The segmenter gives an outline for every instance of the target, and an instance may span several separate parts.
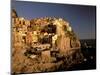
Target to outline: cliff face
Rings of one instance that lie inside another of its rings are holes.
[[[40,18],[36,18],[30,21],[23,18],[16,17],[12,17],[12,72],[15,73],[29,73],[42,72],[46,72],[57,71],[60,69],[62,70],[60,71],[66,70],[70,67],[75,64],[78,64],[82,62],[83,58],[83,57],[80,50],[80,42],[76,35],[71,27],[70,23],[66,21],[61,18],[48,17]]]

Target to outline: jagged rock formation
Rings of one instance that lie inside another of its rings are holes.
[[[12,9],[12,18],[17,18],[18,16],[15,9]]]
[[[70,67],[75,64],[78,64],[82,62],[83,58],[81,51],[80,52],[81,47],[79,39],[78,39],[73,30],[69,22],[64,20],[61,18],[50,17],[38,18],[33,19],[30,21],[23,18],[17,17],[13,17],[12,15],[12,72],[15,73],[29,73],[42,72],[59,71],[59,69],[61,69],[60,71],[66,70]]]

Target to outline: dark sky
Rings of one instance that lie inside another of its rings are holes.
[[[91,6],[75,5],[62,4],[46,3],[32,2],[18,1],[13,1],[12,4],[12,8],[14,8],[17,12],[18,16],[23,17],[30,20],[34,18],[41,17],[46,17],[44,16],[52,17],[52,16],[64,18],[64,19],[69,21],[70,22],[73,29],[77,36],[81,39],[94,39],[96,38],[95,34],[97,33],[95,31],[96,27],[96,8],[95,6]]]

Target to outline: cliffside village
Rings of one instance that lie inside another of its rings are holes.
[[[28,20],[22,17],[19,17],[14,9],[12,11],[12,54],[13,58],[12,59],[13,67],[13,71],[16,72],[20,72],[20,68],[21,69],[20,67],[18,71],[18,65],[14,64],[20,62],[24,59],[23,56],[21,60],[21,55],[16,56],[18,55],[15,54],[20,54],[21,51],[22,53],[22,54],[26,56],[25,58],[27,57],[33,59],[33,60],[37,58],[41,57],[41,60],[39,61],[48,62],[57,61],[57,57],[67,55],[69,53],[70,55],[70,51],[75,51],[81,47],[79,39],[78,39],[73,30],[69,22],[64,20],[61,18],[49,17],[37,18],[30,20]],[[27,72],[33,71],[31,70]],[[53,61],[52,59],[53,57]],[[17,52],[18,51],[20,52]],[[16,60],[17,59],[19,60]]]

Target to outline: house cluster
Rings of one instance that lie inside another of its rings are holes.
[[[45,51],[47,55],[50,55],[50,51],[56,50],[60,52],[61,53],[66,53],[68,51],[72,48],[76,48],[76,47],[80,48],[80,42],[79,40],[75,35],[69,23],[70,22],[65,21],[61,18],[46,17],[42,18],[37,18],[30,20],[28,20],[22,17],[18,17],[18,16],[15,10],[13,10],[12,13],[12,38],[13,46],[19,45],[27,48],[34,48],[34,50],[43,51],[43,54],[45,54]]]

